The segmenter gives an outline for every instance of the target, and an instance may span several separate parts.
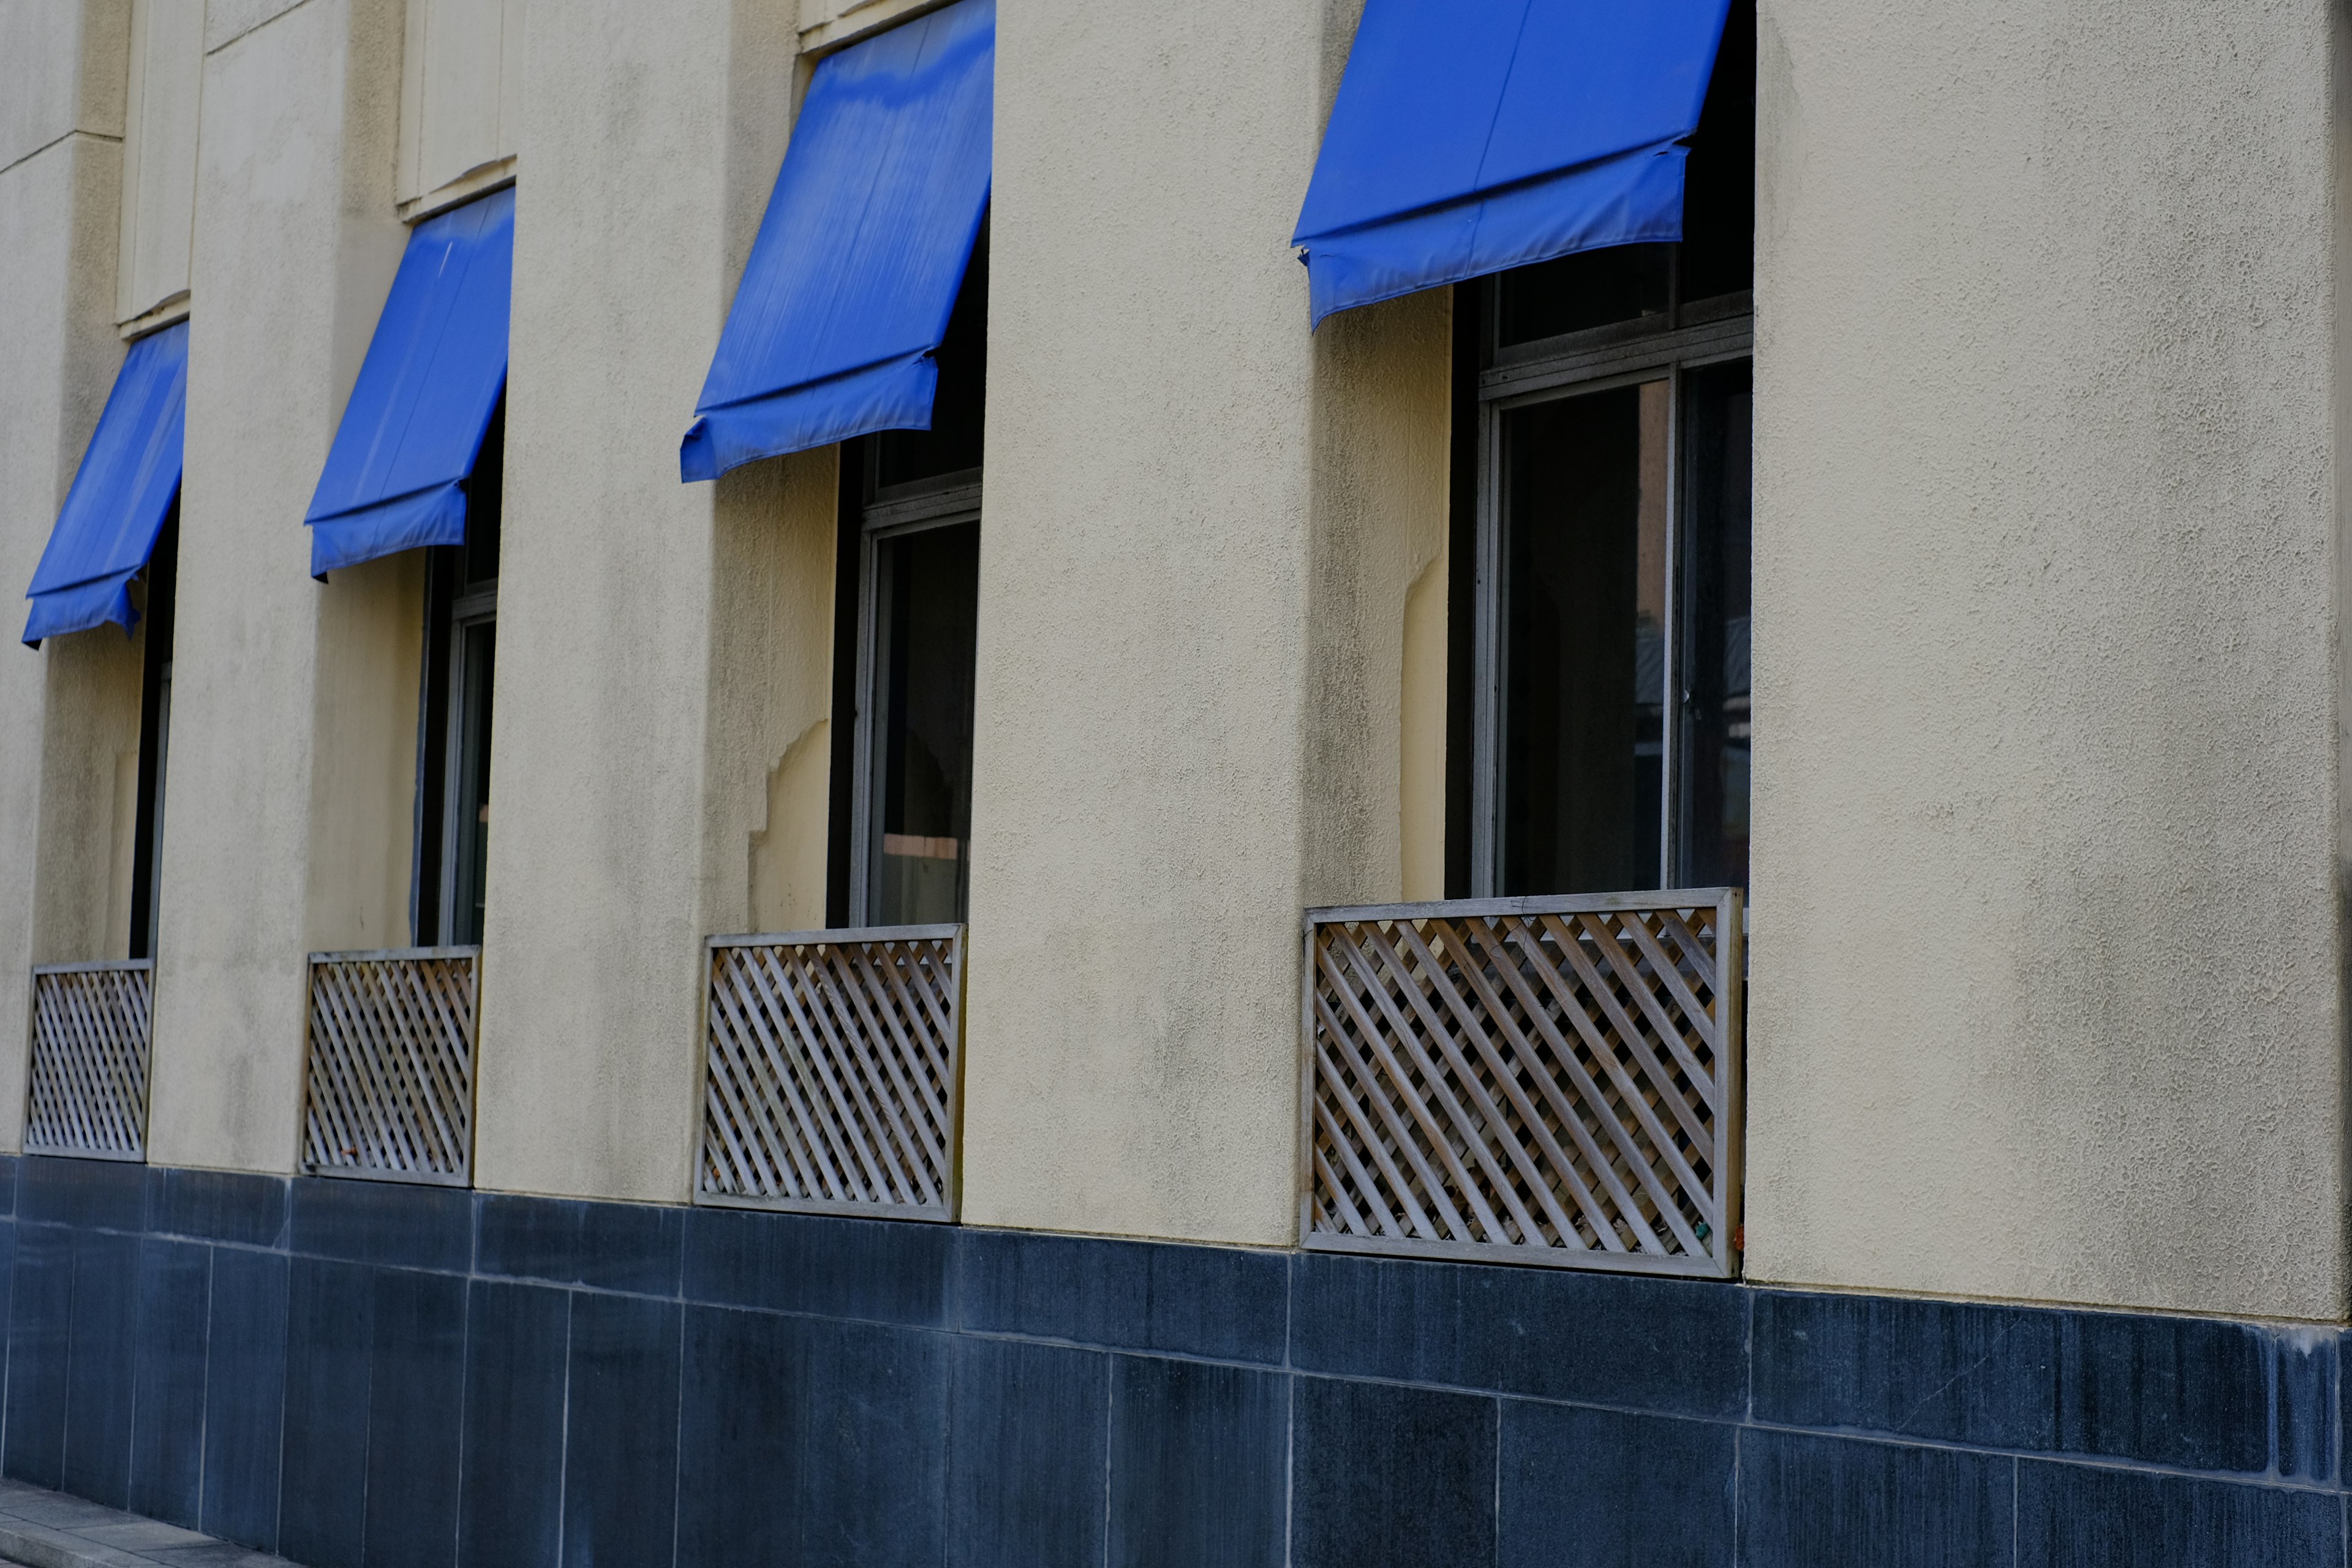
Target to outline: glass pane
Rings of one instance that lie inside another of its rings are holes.
[[[1499,345],[1508,346],[1622,321],[1655,318],[1662,324],[1669,303],[1672,246],[1662,244],[1618,247],[1577,254],[1500,273],[1497,296]]]
[[[466,535],[461,552],[461,594],[495,583],[498,574],[502,520],[503,447],[506,405],[503,393],[495,407],[467,484],[467,499]]]
[[[964,916],[971,789],[980,525],[968,523],[893,536],[879,543],[877,651],[883,688],[877,716],[874,854],[868,919],[877,925],[923,924],[960,921]]]
[[[1749,635],[1751,599],[1751,366],[1746,363],[1691,372],[1686,376],[1690,531],[1685,552],[1686,697],[1684,713],[1681,880],[1691,886],[1745,885],[1748,879],[1750,731]]]
[[[1754,0],[1738,0],[1731,7],[1699,124],[1685,167],[1685,202],[1680,294],[1685,303],[1752,289],[1755,167],[1756,13]]]
[[[491,711],[495,646],[495,623],[487,621],[464,626],[460,633],[460,677],[457,792],[448,828],[452,837],[452,919],[446,941],[454,944],[475,944],[482,940],[487,843],[489,827]]]
[[[880,491],[979,468],[982,463],[988,286],[988,237],[984,226],[964,277],[945,337],[936,357],[939,373],[930,429],[883,431],[877,438],[876,485]]]
[[[1504,414],[1502,760],[1499,891],[1515,895],[1648,889],[1659,883],[1667,547],[1668,385],[1657,382],[1527,406]]]

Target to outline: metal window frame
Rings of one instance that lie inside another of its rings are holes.
[[[436,933],[445,939],[454,931],[457,900],[457,876],[462,840],[456,811],[463,790],[465,765],[463,740],[468,718],[467,643],[468,631],[485,625],[495,626],[497,616],[497,579],[492,578],[454,596],[450,603],[444,746],[437,901]],[[428,950],[410,950],[412,956],[424,956]]]
[[[1476,542],[1474,565],[1473,729],[1470,892],[1479,900],[1496,896],[1505,848],[1502,831],[1503,696],[1508,676],[1504,616],[1510,590],[1503,545],[1504,415],[1516,409],[1662,380],[1668,386],[1664,674],[1667,713],[1662,728],[1658,884],[1663,889],[1676,882],[1681,805],[1684,559],[1691,530],[1686,506],[1685,373],[1753,357],[1753,296],[1735,295],[1685,306],[1673,298],[1664,322],[1643,331],[1621,322],[1506,348],[1499,345],[1499,289],[1489,288],[1481,326],[1487,365],[1478,379]]]
[[[888,628],[882,624],[887,597],[881,577],[882,542],[919,532],[981,521],[981,488],[977,470],[969,470],[923,487],[899,487],[866,503],[861,514],[856,723],[850,841],[856,860],[850,879],[848,921],[850,928],[870,928],[876,879],[880,869],[880,826],[875,800],[879,756],[877,748],[887,719],[880,653]],[[869,443],[869,487],[878,455]]]

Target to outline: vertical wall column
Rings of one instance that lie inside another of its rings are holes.
[[[28,584],[123,354],[113,323],[113,285],[130,9],[128,0],[62,1],[0,12],[0,579],[10,620],[0,661],[0,1148],[18,1146],[24,1098],[22,1021],[29,1016],[29,966],[38,963],[120,956],[129,921],[111,921],[112,812],[121,756],[137,749],[139,650],[112,627],[49,641],[37,654],[16,646]],[[128,733],[121,721],[127,683]]]
[[[2200,6],[2025,0],[1953,9],[1842,0],[1766,0],[1759,12],[1754,807],[1748,1261],[1757,1278],[1853,1288],[2340,1320],[2347,1309],[2343,837],[2344,13],[2318,0],[2233,11],[2226,48]]]
[[[1407,588],[1444,540],[1447,321],[1444,297],[1403,301],[1308,335],[1305,276],[1286,246],[1352,31],[1353,6],[1213,5],[1113,20],[1082,4],[1006,5],[1000,16],[966,1085],[965,1216],[977,1223],[1278,1244],[1294,1236],[1300,906],[1402,893],[1402,721]]]
[[[789,121],[794,56],[791,8],[757,0],[698,0],[656,7],[607,5],[567,26],[533,26],[526,43],[517,222],[482,1010],[477,1177],[480,1185],[675,1203],[688,1195],[697,1106],[703,937],[744,921],[751,816],[705,842],[705,801],[751,808],[786,742],[768,751],[759,675],[741,703],[714,689],[716,620],[745,612],[738,550],[763,551],[761,530],[788,530],[788,492],[828,479],[826,454],[714,486],[681,484],[677,452],[781,156]],[[790,571],[830,571],[829,511],[819,561]]]
[[[394,558],[312,582],[302,518],[404,244],[393,191],[403,16],[399,0],[310,0],[305,4],[208,7],[204,68],[175,659],[169,829],[163,839],[151,1150],[159,1163],[286,1171],[297,1156],[308,951],[405,943],[421,604],[418,563]]]

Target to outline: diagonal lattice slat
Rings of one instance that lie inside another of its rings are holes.
[[[1308,911],[1306,926],[1301,1241],[1309,1247],[1490,1258],[1622,1270],[1728,1276],[1738,1270],[1743,956],[1739,891],[1709,889],[1656,894],[1500,900]]]
[[[704,1115],[698,1194],[707,1202],[950,1220],[955,1216],[960,1100],[962,927],[947,925],[718,939],[710,943]]]
[[[312,1173],[465,1185],[470,1179],[478,948],[311,954],[305,1100],[304,1165]]]
[[[149,959],[125,962],[44,967],[34,970],[34,1025],[24,1146],[27,1153],[141,1161],[144,1159],[150,1058],[152,964]]]

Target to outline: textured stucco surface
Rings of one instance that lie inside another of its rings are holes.
[[[1293,1234],[1299,906],[1398,891],[1402,598],[1420,561],[1404,537],[1412,493],[1443,500],[1445,304],[1427,301],[1309,338],[1302,272],[1285,247],[1353,17],[1224,4],[1145,16],[1072,5],[1006,5],[1000,16],[966,1086],[965,1215],[976,1223],[1274,1243]],[[1400,444],[1391,412],[1418,391],[1438,416]]]
[[[188,291],[204,50],[202,7],[169,0],[135,0],[132,9],[123,158],[123,188],[119,247],[117,318],[126,322]]]
[[[5,0],[0,10],[0,170],[5,170],[74,132],[119,140],[122,134],[131,0]]]
[[[840,468],[838,448],[828,447],[739,469],[719,481],[712,531],[712,611],[709,622],[708,778],[703,805],[705,904],[714,932],[803,931],[824,925],[831,779],[831,711]]]
[[[397,188],[403,201],[422,196],[482,166],[514,154],[520,126],[526,0],[407,0]]]
[[[688,1196],[698,1094],[701,940],[719,926],[740,930],[755,802],[782,742],[763,759],[740,758],[724,791],[715,793],[706,728],[729,709],[710,696],[712,575],[727,554],[713,534],[751,527],[749,516],[714,522],[715,511],[781,505],[776,474],[719,486],[680,484],[677,452],[784,144],[794,58],[790,7],[700,0],[656,8],[612,4],[528,34],[519,186],[493,764],[497,825],[490,840],[482,1006],[478,1173],[482,1184],[530,1191],[677,1202]],[[743,808],[730,834],[730,896],[713,907],[701,803],[723,792]]]
[[[2325,0],[2231,5],[2023,0],[1948,8],[1764,0],[1760,35],[1754,896],[1748,1266],[1766,1280],[2323,1318],[2346,1311],[2344,1047],[2338,914],[2338,110],[2329,79],[2340,18]]]
[[[0,154],[0,580],[11,584],[0,669],[0,1019],[27,1019],[31,964],[121,955],[110,945],[110,818],[121,719],[107,678],[131,663],[132,747],[136,748],[136,652],[112,628],[50,641],[38,654],[17,646],[27,584],[98,417],[123,351],[111,328],[111,282],[121,153],[113,137],[77,127],[119,128],[120,93],[91,63],[110,58],[118,67],[124,7],[21,1],[0,8],[0,123],[10,151]],[[24,1051],[0,1047],[0,1149],[19,1147],[24,1100]]]
[[[150,1149],[158,1162],[263,1170],[290,1169],[297,1152],[307,952],[404,944],[416,678],[415,615],[404,563],[386,562],[312,582],[302,518],[404,242],[391,193],[402,16],[393,0],[310,0],[236,34],[205,58],[194,254],[189,381],[167,828],[163,846]]]

